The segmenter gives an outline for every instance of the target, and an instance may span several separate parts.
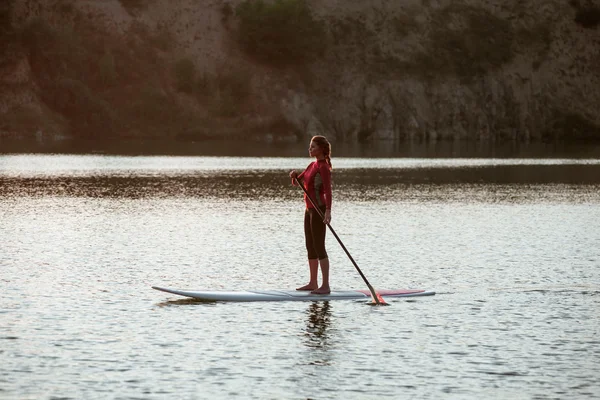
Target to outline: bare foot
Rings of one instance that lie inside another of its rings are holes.
[[[330,294],[330,288],[327,286],[322,286],[322,287],[315,290],[311,291],[311,294]]]
[[[317,286],[312,284],[308,284],[308,285],[303,286],[296,289],[296,290],[301,291],[311,291],[315,290]]]

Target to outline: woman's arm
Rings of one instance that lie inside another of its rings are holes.
[[[299,175],[298,174],[296,171],[297,170],[293,170],[289,173],[289,177],[290,175],[292,185],[297,186],[297,180]]]
[[[319,171],[322,181],[322,185],[323,193],[325,198],[325,202],[326,208],[323,221],[325,224],[329,224],[331,221],[332,194],[332,186],[331,171],[327,165],[321,165]]]
[[[292,170],[289,174],[290,177],[292,181],[292,185],[296,186],[297,185],[296,180],[298,180],[298,181],[302,179],[306,171],[310,166],[310,163],[309,166],[301,173],[299,174],[295,171],[297,170]]]
[[[332,206],[332,185],[331,172],[328,167],[329,166],[322,164],[319,169],[319,172],[321,176],[323,188],[323,192],[325,199],[326,210],[330,210]]]

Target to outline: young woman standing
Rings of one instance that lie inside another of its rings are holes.
[[[294,169],[289,175],[292,179],[292,184],[297,186],[297,180],[301,182],[311,198],[320,209],[324,216],[323,220],[306,195],[304,195],[306,207],[304,219],[304,228],[310,275],[310,279],[308,284],[296,290],[309,290],[315,294],[330,294],[329,275],[329,261],[325,246],[326,225],[330,223],[331,219],[332,194],[331,181],[331,172],[332,166],[330,157],[331,153],[331,145],[324,136],[314,136],[311,140],[308,154],[316,159],[299,175]],[[319,264],[321,268],[322,286],[318,286],[318,274]]]

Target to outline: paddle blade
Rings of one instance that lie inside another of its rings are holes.
[[[389,304],[385,302],[385,301],[379,293],[375,292],[375,297],[372,297],[372,300],[371,305],[389,305]]]

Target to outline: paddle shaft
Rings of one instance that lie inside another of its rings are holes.
[[[342,248],[368,287],[372,295],[373,300],[377,303],[381,303],[380,302],[377,295],[374,289],[369,282],[341,240],[331,225],[328,223],[326,224]],[[320,209],[317,205],[313,200],[306,189],[300,181],[296,178],[293,180],[299,185],[314,208],[322,219],[324,219],[324,215]]]

